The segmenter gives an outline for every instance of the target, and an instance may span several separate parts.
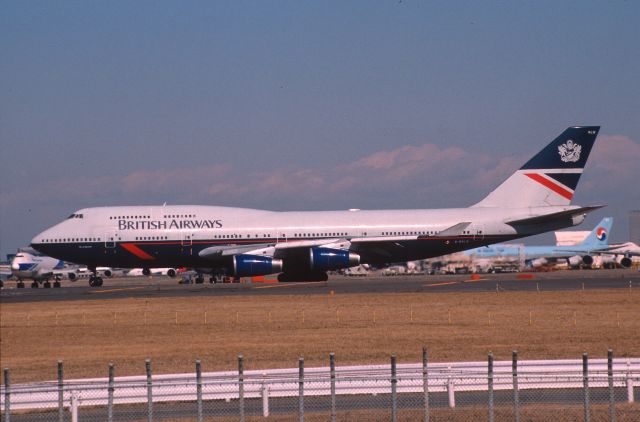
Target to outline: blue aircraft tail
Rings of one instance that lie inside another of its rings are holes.
[[[613,217],[604,217],[600,222],[591,232],[579,245],[582,246],[594,247],[599,248],[608,246],[609,242],[609,235],[613,222]]]

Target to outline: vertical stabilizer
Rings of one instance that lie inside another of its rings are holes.
[[[594,247],[598,248],[607,247],[609,243],[608,239],[609,235],[613,222],[613,217],[604,217],[601,221],[591,232],[579,245],[581,246]]]
[[[493,207],[516,208],[569,205],[600,128],[599,126],[584,126],[582,127],[571,127],[567,129],[481,201],[473,207]]]

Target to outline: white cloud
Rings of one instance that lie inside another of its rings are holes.
[[[19,201],[44,202],[55,199],[74,203],[73,207],[82,207],[82,203],[99,195],[113,201],[127,203],[147,203],[151,198],[162,197],[173,203],[192,202],[223,204],[230,201],[237,204],[276,201],[286,208],[286,204],[322,200],[348,196],[356,202],[374,197],[381,198],[437,198],[437,205],[454,205],[453,197],[463,204],[470,204],[489,192],[525,161],[527,157],[498,157],[494,154],[469,152],[457,147],[442,148],[432,142],[417,146],[404,146],[391,150],[376,152],[351,162],[328,167],[301,168],[297,167],[253,170],[241,168],[226,164],[192,167],[180,164],[170,169],[139,170],[122,176],[83,177],[71,180],[55,180],[44,182],[28,191],[5,191],[4,198],[9,204]],[[640,153],[640,144],[625,136],[601,135],[592,153],[587,173],[598,174],[598,177],[588,177],[587,185],[578,187],[597,192],[620,184],[638,192]]]

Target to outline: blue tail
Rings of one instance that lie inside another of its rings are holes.
[[[613,222],[613,217],[604,217],[600,222],[583,241],[579,244],[580,246],[597,247],[604,247],[608,246],[609,242],[609,235]]]

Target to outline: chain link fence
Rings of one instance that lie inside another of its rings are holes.
[[[484,420],[491,421],[640,421],[640,405],[635,402],[640,386],[640,359],[614,359],[611,350],[607,359],[588,360],[586,353],[581,361],[519,361],[515,351],[512,361],[495,362],[490,353],[486,362],[446,363],[429,363],[427,352],[423,349],[423,363],[398,365],[394,355],[388,365],[336,367],[335,356],[331,353],[328,367],[306,368],[301,357],[297,368],[246,372],[244,358],[239,355],[237,371],[202,373],[200,361],[196,361],[194,374],[170,375],[153,375],[151,360],[145,362],[146,376],[115,377],[115,368],[110,364],[108,378],[64,381],[63,362],[58,362],[58,380],[53,382],[11,385],[9,369],[5,369],[2,390],[2,421],[201,421],[205,420],[238,421],[276,420],[339,421],[365,420],[416,421]]]

